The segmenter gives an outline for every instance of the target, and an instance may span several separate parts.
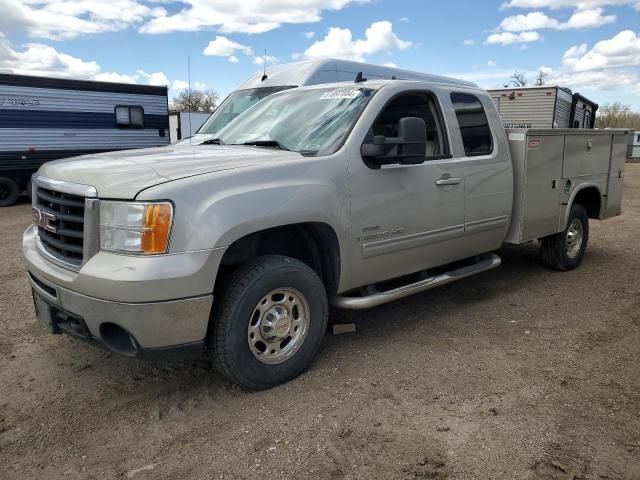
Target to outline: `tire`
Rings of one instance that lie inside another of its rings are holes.
[[[585,208],[581,204],[576,204],[571,207],[566,229],[563,232],[547,237],[541,239],[541,250],[542,260],[545,266],[561,271],[566,271],[571,270],[579,266],[582,261],[587,247],[589,234],[589,219]]]
[[[290,257],[270,255],[256,258],[237,268],[226,280],[213,311],[208,341],[219,370],[232,381],[246,388],[257,390],[270,388],[290,380],[301,374],[310,364],[317,352],[327,328],[328,316],[328,302],[324,285],[316,273],[303,263]]]
[[[5,177],[0,177],[0,207],[4,207],[14,205],[18,199],[20,191],[18,186],[15,181],[9,178]]]

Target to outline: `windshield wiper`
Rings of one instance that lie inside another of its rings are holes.
[[[256,146],[261,147],[273,147],[277,148],[281,150],[289,151],[289,149],[276,140],[257,140],[255,141],[244,142],[242,145]]]
[[[217,138],[213,138],[215,139],[209,139],[204,141],[199,144],[202,145],[212,145],[210,144],[217,145],[222,145],[224,144],[221,139]]]

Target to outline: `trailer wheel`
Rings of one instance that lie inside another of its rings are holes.
[[[0,177],[0,207],[4,207],[12,205],[16,202],[19,196],[20,191],[18,185],[12,179],[5,177]]]
[[[586,209],[581,204],[574,204],[571,209],[566,228],[563,232],[547,237],[541,239],[541,248],[542,260],[545,265],[550,268],[562,271],[567,271],[578,267],[581,263],[588,244],[589,228],[589,221]]]
[[[218,369],[232,381],[244,387],[256,390],[270,388],[292,379],[300,374],[308,367],[319,348],[327,327],[328,315],[328,303],[324,285],[316,273],[304,263],[290,257],[269,255],[256,258],[242,265],[230,274],[221,290],[214,308],[208,340]]]

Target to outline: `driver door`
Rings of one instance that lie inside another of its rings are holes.
[[[446,129],[438,102],[433,93],[419,91],[399,95],[389,101],[369,130],[369,135],[397,136],[399,120],[404,117],[418,117],[424,119],[427,130],[427,150],[424,163],[413,165],[394,164],[378,167],[366,159],[350,162],[353,166],[350,172],[352,231],[357,246],[352,259],[354,276],[351,280],[354,286],[374,283],[451,262],[464,257],[465,177],[464,160],[452,158]],[[389,145],[384,155],[393,155],[394,146]]]

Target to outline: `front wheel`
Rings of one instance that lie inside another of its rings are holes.
[[[566,229],[558,234],[547,237],[541,239],[541,247],[542,261],[547,267],[562,271],[570,270],[579,266],[582,260],[587,247],[589,234],[589,221],[587,213],[585,209],[582,205],[577,204],[572,206],[569,216]]]
[[[230,275],[222,289],[213,312],[209,340],[216,363],[221,371],[232,381],[250,389],[266,389],[285,382],[299,375],[308,367],[318,350],[327,327],[328,315],[328,303],[325,288],[317,274],[304,263],[289,257],[271,255],[257,258],[241,266]]]

